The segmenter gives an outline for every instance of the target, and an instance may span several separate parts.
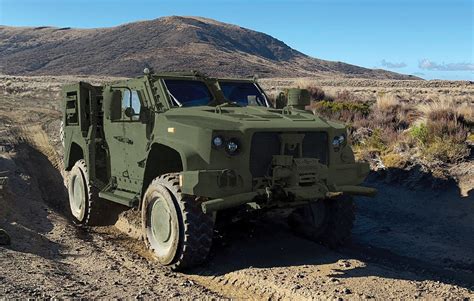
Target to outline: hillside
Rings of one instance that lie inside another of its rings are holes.
[[[134,76],[141,73],[144,67],[153,67],[157,70],[200,70],[216,76],[248,76],[256,74],[262,77],[331,76],[340,76],[385,79],[417,79],[415,77],[382,70],[368,69],[340,62],[326,61],[310,57],[289,47],[284,43],[266,34],[254,31],[237,26],[199,17],[165,17],[154,20],[130,23],[111,28],[83,29],[45,27],[14,27],[0,26],[0,74],[21,75],[74,74],[87,74],[125,76]]]

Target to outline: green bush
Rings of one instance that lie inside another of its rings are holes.
[[[325,101],[320,101],[315,104],[317,111],[326,115],[330,115],[341,114],[344,110],[354,114],[358,113],[364,116],[370,115],[371,110],[370,105],[366,103],[346,102],[336,102],[324,100]]]
[[[423,145],[424,145],[428,142],[429,136],[428,130],[427,126],[423,123],[418,124],[420,125],[415,125],[412,127],[411,128],[409,134],[410,132],[411,137],[415,139],[415,140]]]
[[[374,130],[370,136],[365,139],[361,142],[361,146],[362,146],[370,151],[382,152],[383,151],[387,149],[387,145],[383,138],[382,137],[382,131],[379,129],[374,129]]]

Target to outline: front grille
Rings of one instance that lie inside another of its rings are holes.
[[[250,157],[250,170],[253,177],[262,177],[268,173],[272,161],[273,155],[277,155],[280,154],[280,140],[279,138],[280,132],[258,132],[253,135],[251,144]],[[298,134],[305,134],[303,141],[303,157],[308,158],[317,158],[321,164],[328,164],[328,135],[324,132],[298,132]],[[284,155],[292,155],[296,157],[298,155],[287,153]]]

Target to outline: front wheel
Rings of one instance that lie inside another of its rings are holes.
[[[289,215],[288,220],[290,226],[295,233],[313,241],[317,242],[332,248],[337,248],[347,243],[350,239],[355,216],[355,208],[352,197],[344,195],[340,197],[332,199],[325,199],[309,204],[302,208],[297,209]]]
[[[180,190],[178,176],[177,174],[165,174],[154,179],[148,188],[144,195],[142,207],[142,226],[145,243],[161,265],[169,266],[174,270],[187,268],[201,264],[205,261],[211,248],[214,226],[214,220],[212,215],[203,213],[199,203],[195,197],[182,194]]]

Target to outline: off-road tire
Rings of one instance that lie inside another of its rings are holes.
[[[181,270],[202,264],[206,261],[211,247],[214,229],[214,220],[212,214],[204,214],[196,197],[182,194],[179,185],[179,181],[178,174],[166,174],[153,179],[143,197],[142,212],[142,221],[143,237],[146,245],[161,264],[169,267],[174,270]],[[172,204],[169,208],[174,209],[176,214],[176,221],[179,229],[175,248],[169,252],[169,260],[162,262],[153,248],[152,249],[153,238],[150,233],[151,221],[150,211],[153,202],[158,201],[152,197],[153,193],[159,191],[163,192],[163,187],[168,192],[171,199],[167,200],[168,204]]]
[[[77,161],[69,173],[68,186],[68,190],[70,206],[69,206],[71,215],[74,223],[80,227],[102,225],[110,213],[109,210],[108,202],[99,198],[99,190],[90,183],[88,169],[84,159],[82,159]],[[78,180],[82,178],[84,190],[83,194],[86,200],[83,200],[84,207],[84,214],[82,218],[79,218],[75,216],[71,207],[72,198],[74,194],[73,189],[73,182],[76,176]]]
[[[323,222],[316,227],[312,221],[313,209],[312,205],[308,205],[302,208],[297,209],[289,215],[288,220],[289,225],[295,233],[308,239],[322,244],[330,248],[334,249],[347,244],[350,240],[355,217],[355,207],[351,196],[344,195],[337,198],[320,200],[325,210]]]

